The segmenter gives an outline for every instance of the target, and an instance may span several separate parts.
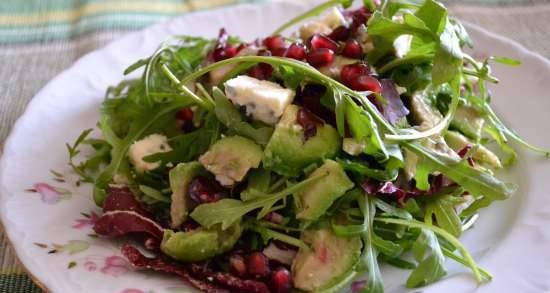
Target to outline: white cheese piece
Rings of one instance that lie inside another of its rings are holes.
[[[412,35],[401,35],[394,40],[393,46],[395,50],[396,57],[401,58],[402,58],[410,51],[412,40]]]
[[[342,25],[346,25],[346,20],[341,12],[337,7],[333,7],[325,17],[324,16],[323,22],[328,25],[331,29],[334,29]]]
[[[239,106],[245,106],[247,114],[252,116],[255,119],[272,125],[276,123],[283,113],[286,106],[292,103],[295,93],[293,90],[283,88],[278,84],[273,82],[260,80],[245,75],[241,75],[229,80],[225,84],[225,92],[228,98],[235,104]]]
[[[138,173],[142,173],[146,171],[152,170],[160,166],[160,162],[147,162],[143,160],[145,156],[146,157],[153,154],[158,153],[171,151],[172,149],[167,141],[167,137],[159,134],[152,134],[142,139],[135,142],[130,146],[128,153],[130,160]]]
[[[305,41],[309,39],[312,36],[317,33],[325,34],[326,35],[331,34],[332,30],[326,23],[318,21],[313,21],[315,22],[308,22],[301,26],[299,30],[300,38]]]
[[[329,12],[323,19],[306,23],[300,27],[299,31],[301,39],[306,40],[315,34],[319,33],[327,35],[331,33],[334,29],[342,25],[346,25],[346,20],[338,8],[334,7]]]

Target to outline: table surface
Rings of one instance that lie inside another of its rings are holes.
[[[117,1],[118,5],[92,1],[75,7],[69,6],[74,0],[48,1],[62,6],[48,11],[38,10],[32,4],[43,3],[37,0],[16,2],[8,1],[0,3],[0,75],[0,156],[2,151],[1,147],[15,121],[22,113],[30,100],[47,82],[82,56],[129,32],[176,15],[190,11],[239,2],[253,2],[233,0],[168,0],[156,1],[154,5],[141,1]],[[546,1],[519,0],[486,0],[482,6],[478,3],[482,0],[468,0],[466,1],[447,1],[454,15],[461,19],[515,40],[527,48],[550,59],[550,2]],[[0,226],[0,293],[41,292],[21,270]],[[132,18],[123,17],[130,12],[134,14]]]

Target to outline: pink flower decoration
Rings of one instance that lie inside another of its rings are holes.
[[[121,292],[119,293],[145,293],[144,291],[136,289],[126,289]]]
[[[101,272],[105,274],[110,275],[114,277],[117,277],[123,274],[124,274],[130,270],[130,266],[128,262],[123,258],[119,256],[110,256],[105,259],[105,263],[104,267],[101,268]]]
[[[91,261],[87,261],[84,263],[84,267],[85,267],[87,271],[92,272],[97,270],[97,266],[95,262]]]
[[[359,280],[361,281],[356,281],[352,283],[351,287],[351,291],[352,293],[356,293],[360,291],[360,290],[364,288],[367,282],[366,280]]]
[[[99,218],[99,217],[95,212],[91,212],[89,215],[89,217],[87,217],[80,219],[76,219],[76,224],[73,225],[72,228],[77,229],[81,229],[85,227],[93,227]]]
[[[47,183],[36,183],[33,187],[41,196],[42,201],[47,204],[55,204],[64,199],[69,199],[71,192],[65,189],[58,188],[54,187]]]

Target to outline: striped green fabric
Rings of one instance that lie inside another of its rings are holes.
[[[71,39],[91,32],[115,29],[120,30],[129,30],[141,28],[165,19],[187,12],[245,2],[259,2],[251,0],[30,0],[26,1],[0,1],[0,44],[15,44],[39,42],[49,42],[59,40]]]

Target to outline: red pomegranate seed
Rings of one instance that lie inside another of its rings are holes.
[[[247,74],[252,77],[262,80],[266,80],[270,78],[271,77],[273,72],[273,68],[268,64],[264,63],[260,63],[249,70]],[[258,56],[272,56],[272,53],[268,50],[261,50],[258,52]]]
[[[276,212],[269,212],[264,218],[264,220],[271,222],[275,224],[282,224],[284,219],[282,215]]]
[[[297,117],[297,123],[304,128],[304,140],[306,141],[310,138],[316,135],[317,127],[319,125],[323,126],[324,122],[312,112],[302,107],[298,112]]]
[[[215,49],[213,53],[213,57],[215,61],[219,61],[231,58],[236,56],[237,54],[237,48],[236,48],[232,46],[228,45],[226,46],[220,47]]]
[[[261,279],[266,277],[269,275],[270,271],[268,259],[263,253],[259,252],[254,252],[248,256],[247,261],[247,270],[249,275],[257,279]]]
[[[263,45],[267,47],[269,50],[273,51],[274,49],[281,48],[285,47],[285,42],[283,37],[279,35],[275,35],[275,36],[268,37],[263,40]]]
[[[241,43],[237,48],[237,53],[241,52],[241,51],[249,46],[249,45],[245,43]]]
[[[358,9],[351,12],[352,21],[351,28],[352,33],[356,33],[358,28],[362,25],[366,25],[367,20],[369,19],[372,13],[365,7],[363,7]]]
[[[274,293],[286,293],[290,292],[291,288],[292,288],[293,284],[292,278],[289,271],[285,268],[283,267],[279,267],[281,268],[278,268],[272,273],[270,282],[271,292]]]
[[[272,55],[274,56],[283,57],[285,54],[287,50],[287,48],[283,47],[279,47],[281,48],[275,48],[271,50]]]
[[[375,78],[371,76],[367,75],[361,75],[353,79],[352,79],[349,85],[353,90],[360,91],[371,91],[376,93],[380,93],[381,91],[381,85],[379,81]]]
[[[177,114],[177,119],[183,121],[189,121],[193,119],[194,112],[190,109],[192,108],[182,108]]]
[[[290,58],[301,60],[305,59],[306,55],[306,48],[303,44],[297,43],[292,43],[286,51],[284,56]]]
[[[344,41],[349,38],[350,34],[350,29],[344,26],[339,26],[331,32],[328,36],[331,39],[335,41]]]
[[[224,189],[213,179],[202,176],[198,176],[193,179],[190,184],[188,189],[190,198],[198,204],[209,203],[215,202],[227,196]]]
[[[330,49],[325,48],[321,48],[312,51],[307,54],[307,60],[312,66],[316,67],[320,67],[331,64],[334,60],[334,51]]]
[[[362,54],[362,48],[360,44],[357,40],[351,39],[345,43],[345,44],[342,50],[342,55],[346,57],[353,58],[360,58]]]
[[[326,36],[321,34],[316,34],[312,36],[310,41],[311,47],[314,50],[323,48],[330,49],[335,52],[338,48],[338,43],[335,42]]]
[[[340,73],[340,78],[343,83],[347,85],[349,85],[353,79],[354,80],[357,77],[361,75],[367,75],[371,72],[367,64],[363,63],[357,63],[353,64],[345,65],[342,69]]]
[[[237,254],[230,256],[229,263],[231,273],[239,277],[243,277],[246,275],[247,271],[247,267],[244,258],[240,255],[235,255]]]

